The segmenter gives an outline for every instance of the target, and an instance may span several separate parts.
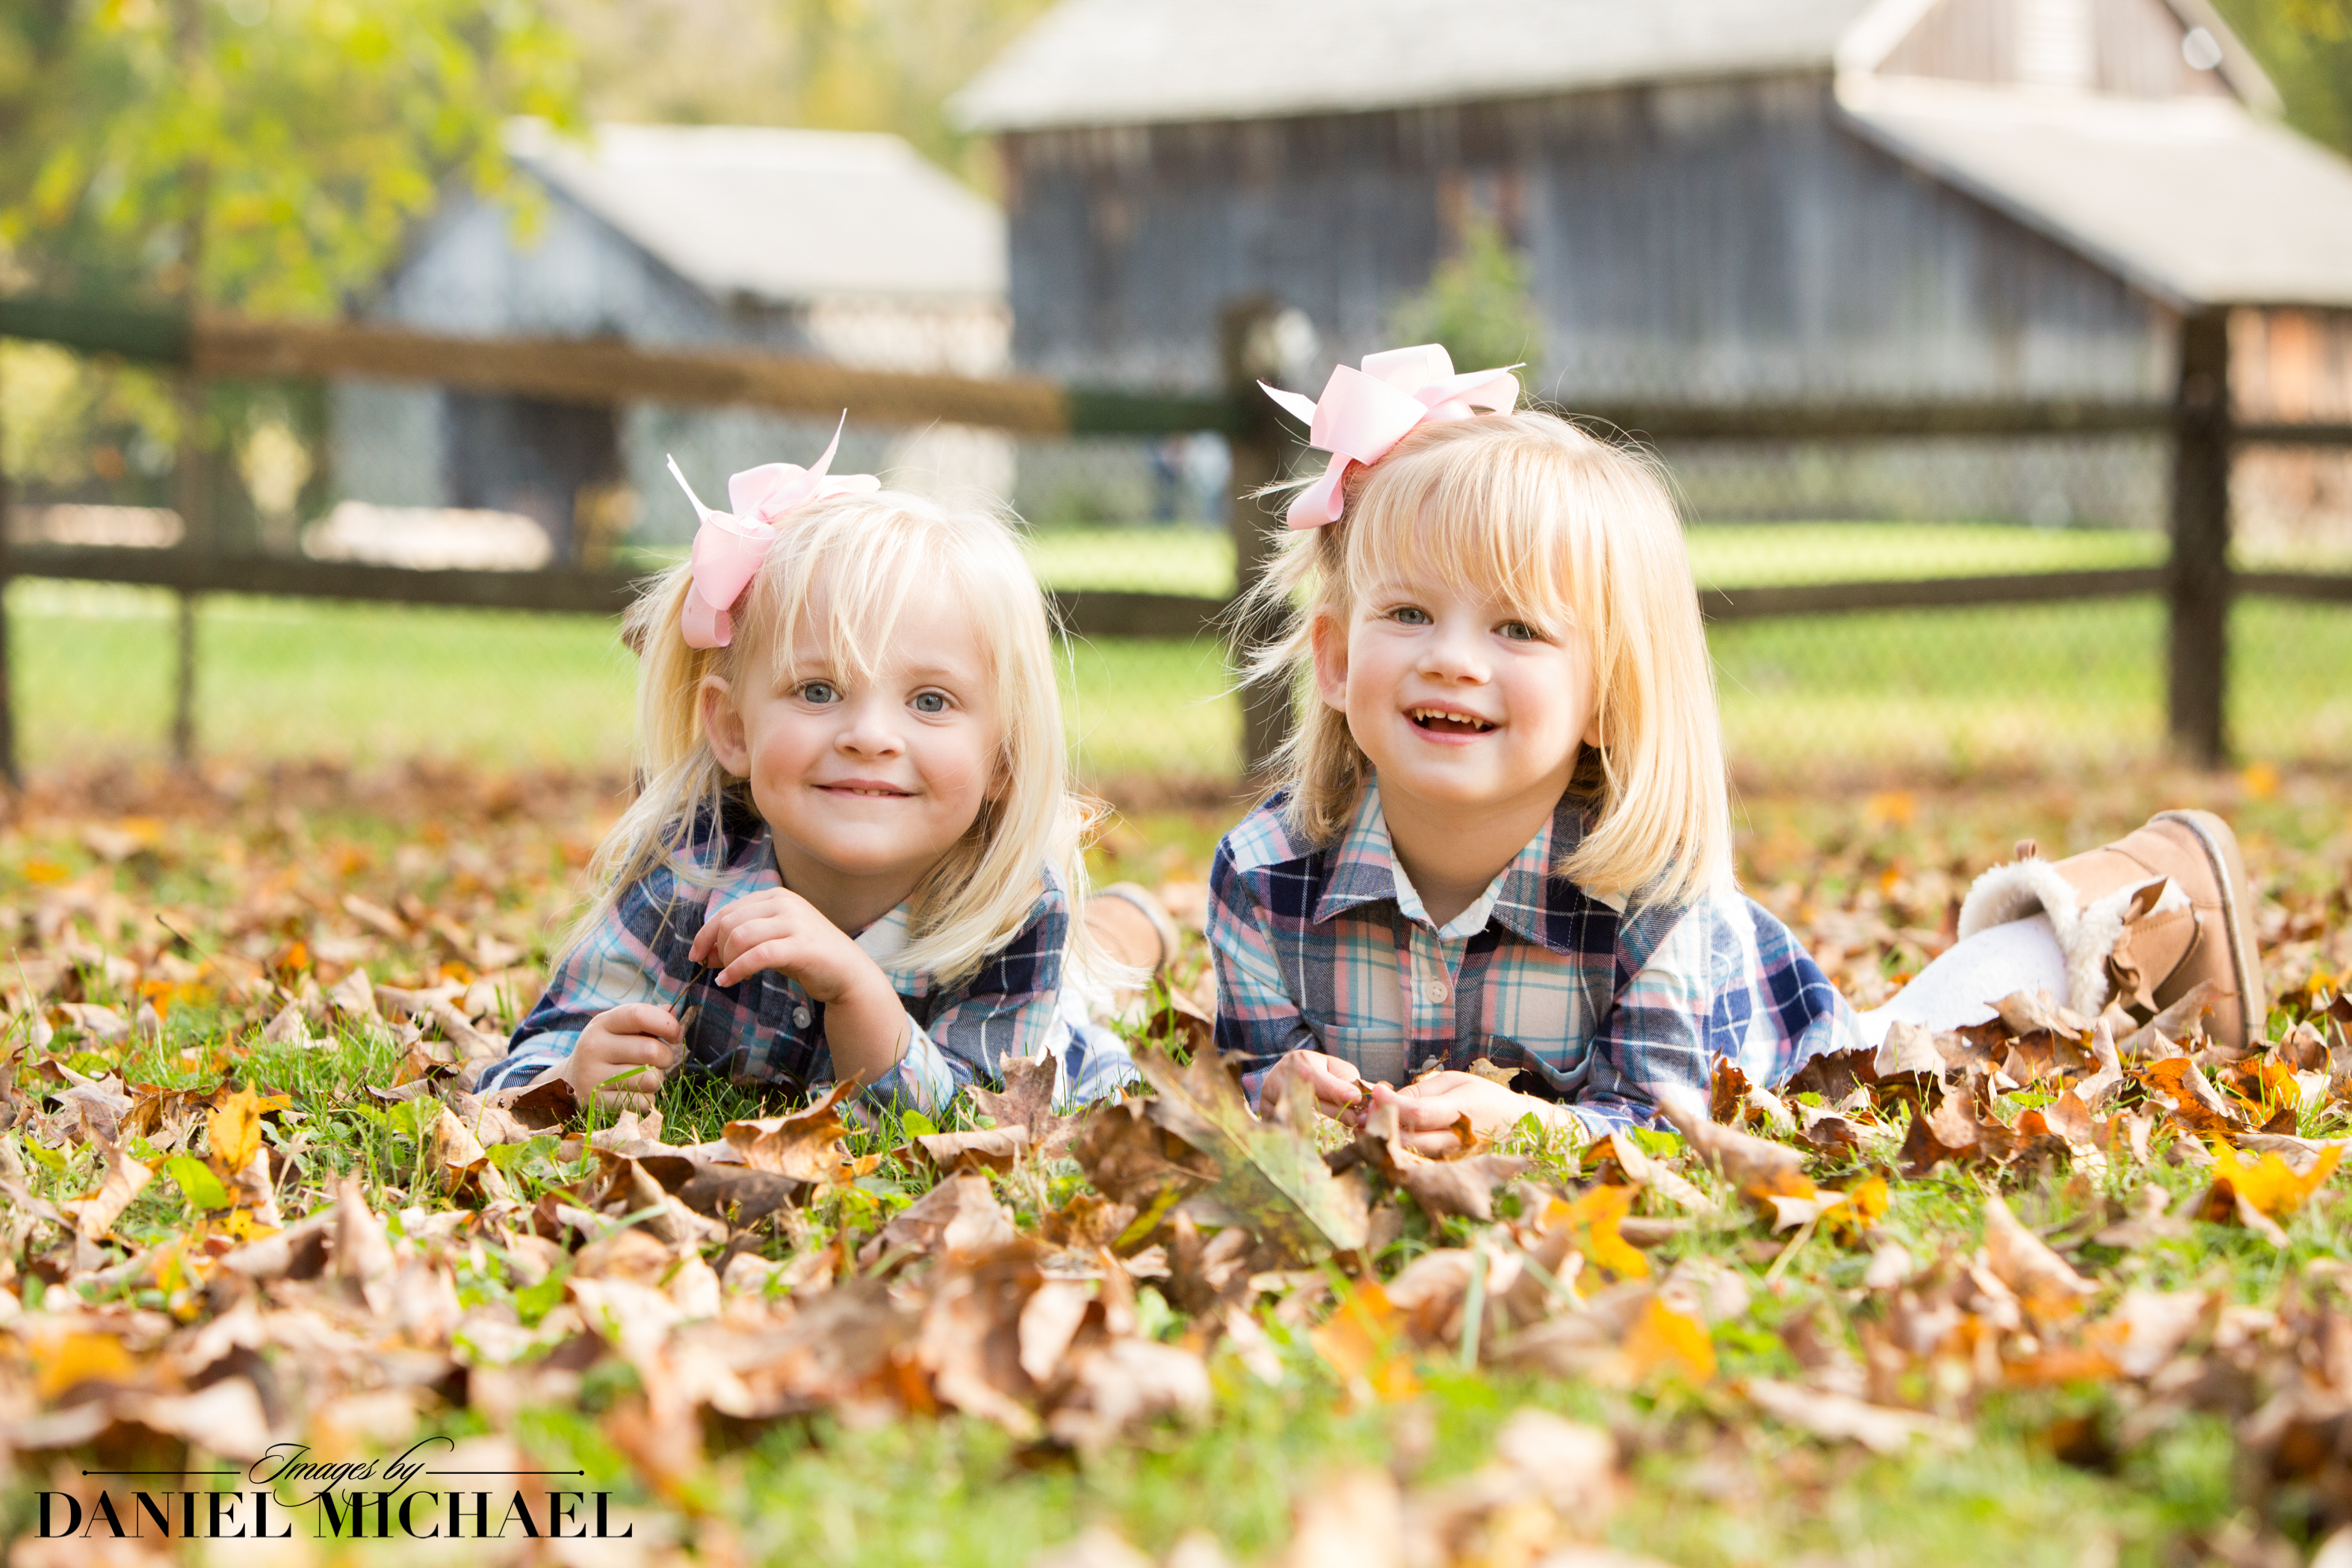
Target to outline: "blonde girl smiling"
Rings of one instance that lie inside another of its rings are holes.
[[[1076,911],[1087,813],[1069,788],[1045,602],[1010,531],[997,519],[881,488],[871,476],[827,476],[831,448],[812,470],[776,464],[733,476],[729,513],[705,508],[692,559],[661,579],[632,612],[626,634],[641,657],[638,704],[641,790],[593,862],[597,897],[561,949],[549,987],[483,1084],[487,1090],[562,1077],[579,1095],[622,1094],[638,1103],[680,1066],[795,1089],[853,1077],[870,1093],[931,1109],[1013,1057],[1055,1056],[1065,1097],[1094,1097],[1132,1076],[1124,1048],[1073,1001],[1072,967],[1106,964]]]

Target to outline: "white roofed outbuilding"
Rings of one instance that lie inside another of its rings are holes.
[[[362,317],[440,333],[496,337],[611,338],[653,347],[768,350],[875,369],[988,375],[1006,368],[1010,331],[1003,210],[892,135],[760,127],[602,125],[578,139],[524,119],[509,124],[504,148],[520,182],[512,192],[488,199],[458,185],[413,237],[401,261],[357,308]],[[694,520],[663,470],[667,455],[721,489],[727,473],[761,462],[813,460],[832,425],[760,413],[635,404],[618,411],[389,384],[343,383],[334,391],[335,474],[343,495],[382,507],[487,508],[536,518],[565,557],[644,520],[640,537],[682,537]],[[953,491],[1009,486],[1009,447],[953,430],[898,439],[852,427],[835,464],[844,472],[896,470]]]
[[[1496,226],[1528,265],[1544,392],[1572,405],[1654,402],[2170,400],[2186,318],[2231,309],[2237,390],[2244,401],[2352,418],[2352,164],[2283,126],[2274,89],[2206,0],[1061,0],[951,101],[966,125],[992,133],[1005,170],[1016,363],[1072,380],[1215,385],[1215,317],[1225,300],[1271,295],[1312,321],[1323,366],[1392,343],[1398,309],[1477,224]],[[1857,500],[1880,515],[2117,516],[2153,522],[2162,488],[2152,459],[2128,482],[2092,463],[2008,465],[2040,494],[1962,494],[1957,472]],[[1820,500],[1796,485],[1779,504],[1802,516]]]

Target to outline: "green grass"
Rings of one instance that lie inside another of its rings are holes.
[[[1687,533],[1694,572],[1701,585],[1724,588],[1891,579],[1900,580],[2160,565],[2166,546],[2160,534],[2121,530],[2048,529],[1983,524],[1891,525],[1801,522],[1797,524],[1703,524]],[[1042,579],[1056,587],[1226,596],[1234,591],[1231,538],[1222,530],[1188,526],[1161,528],[1043,528],[1028,537],[1029,550]]]
[[[1799,618],[1717,627],[1712,638],[1732,759],[1751,776],[1782,777],[1826,768],[1956,770],[1992,764],[2097,765],[2153,756],[2162,746],[2162,612],[2153,601],[2110,601]],[[199,732],[206,754],[250,761],[320,756],[366,764],[431,755],[499,768],[551,763],[614,770],[625,766],[633,671],[608,622],[596,619],[221,597],[204,601],[199,622]],[[173,601],[161,591],[18,580],[8,591],[21,747],[37,769],[112,757],[160,758],[168,729],[173,643]],[[2153,565],[2162,542],[2150,534],[1967,526],[1806,525],[1705,525],[1691,535],[1700,580],[1719,586]],[[1208,637],[1190,642],[1092,640],[1070,647],[1064,687],[1074,756],[1087,779],[1231,778],[1237,769],[1238,724],[1222,647]],[[2235,611],[2231,728],[2245,757],[2284,761],[2352,756],[2352,701],[2338,673],[2352,664],[2352,615],[2332,606],[2247,601]],[[1211,529],[1050,529],[1031,537],[1040,573],[1055,586],[1217,594],[1230,586],[1230,545]]]
[[[1201,1425],[1157,1429],[1090,1458],[1022,1447],[989,1423],[952,1416],[845,1424],[824,1415],[712,1431],[715,1464],[689,1485],[758,1561],[866,1568],[909,1563],[1013,1568],[1090,1522],[1107,1522],[1155,1556],[1194,1530],[1212,1532],[1236,1562],[1265,1561],[1288,1538],[1295,1504],[1351,1465],[1392,1469],[1425,1485],[1477,1469],[1510,1413],[1532,1405],[1611,1429],[1628,1454],[1632,1484],[1602,1533],[1615,1546],[1696,1568],[1804,1559],[1889,1561],[1934,1568],[2117,1561],[2156,1568],[2168,1540],[2213,1529],[2238,1511],[2230,1431],[2210,1417],[2186,1416],[2102,1474],[2053,1458],[2042,1435],[2058,1417],[2089,1410],[2113,1421],[2132,1396],[2091,1387],[1994,1394],[1976,1416],[1974,1440],[1961,1451],[1881,1458],[1811,1441],[1752,1416],[1734,1396],[1668,1384],[1635,1393],[1527,1373],[1455,1371],[1451,1355],[1431,1352],[1418,1366],[1423,1393],[1409,1404],[1351,1408],[1303,1336],[1268,1321],[1284,1364],[1283,1383],[1268,1388],[1226,1355],[1214,1360],[1215,1405]],[[294,1098],[305,1135],[302,1185],[316,1190],[354,1174],[380,1212],[432,1197],[422,1115],[373,1103],[364,1086],[389,1082],[398,1053],[383,1033],[344,1033],[313,1049],[254,1048],[238,1075]],[[1754,1304],[1714,1331],[1725,1378],[1797,1374],[1780,1333],[1800,1315],[1845,1313],[1869,1254],[1816,1241],[1772,1291],[1746,1249],[1757,1228],[1739,1210],[1680,1236],[1654,1255],[1660,1270],[1685,1255],[1713,1258],[1748,1276]],[[2243,1301],[2272,1301],[2294,1266],[2334,1254],[2345,1209],[2333,1193],[2291,1221],[2286,1257],[2243,1230],[2198,1223],[2188,1239],[2097,1269],[2150,1289],[2227,1281]],[[635,1375],[610,1361],[586,1381],[575,1405],[521,1410],[510,1427],[541,1463],[580,1469],[628,1509],[651,1498],[604,1432],[600,1414]],[[1882,1231],[1923,1260],[1977,1243],[1977,1193],[1962,1181],[1897,1182]],[[194,1009],[177,1010],[164,1043],[76,1065],[164,1086],[209,1089],[218,1071],[192,1069],[180,1049],[216,1041],[219,1019]],[[2151,1178],[2188,1195],[2203,1176],[2159,1165],[2105,1180],[2028,1187],[2010,1198],[2030,1223],[2046,1231]],[[805,1223],[869,1232],[928,1183],[918,1170],[890,1163],[855,1187],[834,1189]],[[672,1141],[712,1136],[727,1117],[778,1109],[740,1090],[680,1080],[661,1096]],[[563,1162],[551,1135],[500,1150],[499,1163],[524,1199],[593,1172],[594,1160]],[[173,1181],[154,1181],[116,1227],[127,1238],[171,1236],[194,1217]],[[87,1149],[30,1171],[34,1191],[53,1199],[87,1191],[97,1167]],[[508,1300],[496,1260],[458,1269],[461,1301]],[[1382,1273],[1449,1239],[1414,1214]],[[1573,1153],[1529,1145],[1545,1179],[1573,1179]],[[887,1154],[905,1136],[887,1113],[852,1149]],[[488,1429],[482,1412],[453,1409],[434,1419],[455,1436]],[[1006,1177],[1003,1197],[1025,1213],[1030,1187]],[[147,1289],[126,1304],[159,1308],[162,1293]],[[961,1101],[941,1124],[971,1124]],[[779,1257],[792,1243],[779,1233],[765,1247]],[[1076,1178],[1057,1166],[1054,1191]]]

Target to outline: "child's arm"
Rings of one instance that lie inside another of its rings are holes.
[[[1717,1061],[1728,1059],[1757,1084],[1778,1088],[1811,1055],[1863,1045],[1852,1011],[1785,925],[1728,885],[1692,907],[1660,941],[1622,991],[1595,1048],[1591,1074],[1574,1108],[1598,1129],[1653,1124],[1664,1092],[1678,1091],[1708,1097]]]
[[[1000,1077],[1006,1059],[1034,1059],[1045,1053],[1060,1036],[1060,1007],[1070,920],[1068,903],[1057,886],[1050,884],[1041,895],[1027,925],[1003,947],[990,954],[972,976],[945,996],[928,1030],[915,1029],[932,1053],[944,1082],[942,1099],[977,1082]],[[1069,1082],[1066,1092],[1085,1099],[1108,1091],[1100,1079]]]
[[[1245,880],[1234,870],[1229,850],[1222,843],[1213,862],[1206,935],[1211,946],[1216,987],[1215,1042],[1220,1053],[1242,1068],[1242,1082],[1254,1104],[1260,1103],[1268,1083],[1285,1081],[1313,1091],[1321,1110],[1339,1116],[1363,1100],[1360,1075],[1353,1064],[1323,1052],[1291,995],[1268,930],[1268,915]]]
[[[681,991],[683,938],[671,933],[659,907],[632,893],[563,956],[544,992],[515,1032],[508,1056],[487,1069],[475,1087],[480,1093],[534,1085],[559,1077],[570,1082],[582,1102],[595,1094],[616,1107],[644,1109],[684,1053],[684,1029],[669,1006]]]

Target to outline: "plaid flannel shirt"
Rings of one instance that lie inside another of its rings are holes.
[[[1348,1061],[1368,1078],[1401,1084],[1432,1066],[1461,1070],[1481,1056],[1519,1073],[1517,1087],[1566,1103],[1595,1132],[1654,1121],[1660,1092],[1678,1084],[1706,1093],[1717,1058],[1731,1059],[1757,1083],[1780,1083],[1811,1055],[1863,1045],[1852,1011],[1781,922],[1729,886],[1685,906],[1647,906],[1593,896],[1550,870],[1587,829],[1580,805],[1565,798],[1549,821],[1465,911],[1436,927],[1394,854],[1374,781],[1338,844],[1320,850],[1297,839],[1282,821],[1280,795],[1267,800],[1222,840],[1213,865],[1207,927],[1217,980],[1216,1042],[1241,1065],[1251,1095],[1283,1053],[1310,1048]]]
[[[613,907],[565,957],[510,1041],[509,1054],[482,1075],[480,1092],[520,1086],[571,1054],[586,1025],[600,1012],[633,1001],[700,1009],[688,1030],[686,1067],[801,1090],[833,1080],[833,1066],[824,1030],[824,1006],[783,973],[761,970],[726,988],[686,955],[709,912],[742,897],[782,885],[767,826],[754,814],[732,804],[718,821],[699,821],[684,852],[703,871],[695,880],[667,862],[624,890]],[[1113,1061],[1065,1023],[1058,1008],[1070,906],[1058,880],[1046,871],[1027,925],[968,979],[950,987],[897,960],[908,943],[908,909],[903,904],[856,936],[856,941],[887,973],[913,1021],[909,1042],[898,1066],[864,1092],[877,1100],[898,1098],[932,1110],[975,1080],[999,1077],[1003,1059],[1052,1050],[1061,1063],[1065,1094],[1086,1097],[1104,1091],[1097,1078],[1133,1074],[1121,1051]]]

